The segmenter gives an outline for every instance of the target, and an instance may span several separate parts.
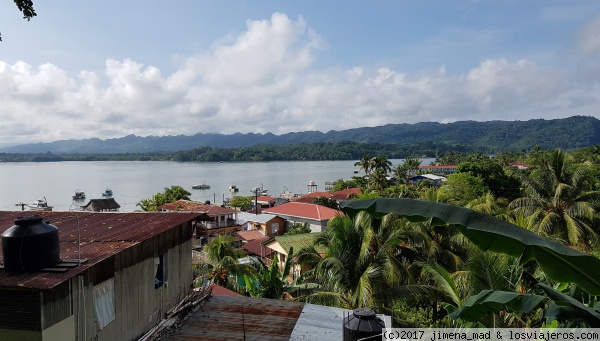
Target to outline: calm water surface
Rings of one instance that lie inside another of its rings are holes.
[[[192,193],[191,200],[221,202],[232,195],[229,191],[229,186],[235,184],[239,189],[237,195],[252,196],[251,189],[262,186],[273,196],[278,196],[283,190],[304,195],[308,192],[308,184],[312,179],[317,185],[317,190],[323,191],[327,182],[342,178],[346,180],[352,178],[355,168],[354,161],[293,161],[230,163],[133,162],[127,161],[87,162],[25,163],[0,163],[0,210],[8,211],[21,210],[14,205],[20,202],[31,203],[44,196],[55,211],[66,211],[78,208],[94,198],[101,198],[106,187],[113,190],[113,197],[121,206],[121,212],[131,212],[140,208],[135,205],[141,200],[146,199],[172,185],[179,185]],[[87,196],[86,200],[74,202],[72,196],[76,190],[84,190]],[[210,185],[210,189],[201,190],[191,189],[192,185],[203,183]],[[391,160],[394,166],[401,164],[403,160]]]

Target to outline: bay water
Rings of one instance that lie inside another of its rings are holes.
[[[269,195],[277,197],[284,191],[300,194],[308,193],[310,180],[317,185],[316,190],[325,191],[325,183],[341,179],[348,180],[355,175],[355,160],[342,161],[291,161],[257,162],[189,163],[145,161],[104,161],[29,163],[0,163],[0,210],[7,211],[22,210],[15,204],[22,203],[29,204],[45,197],[49,206],[53,206],[55,211],[77,210],[91,199],[103,198],[102,194],[107,187],[113,191],[113,197],[121,206],[120,212],[131,212],[139,210],[138,203],[171,186],[178,185],[192,193],[191,200],[219,203],[233,195],[229,190],[229,185],[235,185],[240,189],[235,195],[252,196],[251,190],[258,187],[268,190]],[[86,200],[73,201],[72,197],[77,189],[86,192]],[[210,189],[191,189],[195,184],[208,184]],[[404,160],[390,160],[394,167]],[[423,160],[421,164],[429,164],[429,160]]]

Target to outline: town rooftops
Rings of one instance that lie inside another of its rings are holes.
[[[303,195],[293,200],[294,202],[298,202],[311,203],[313,199],[320,197],[332,198],[333,194],[329,192],[324,192],[316,191],[318,192],[314,192]]]
[[[219,206],[215,205],[206,204],[194,201],[184,200],[177,200],[177,201],[159,206],[158,209],[164,211],[194,212],[201,212],[205,213],[210,216],[226,215],[231,214],[238,213],[238,211],[234,209]]]
[[[328,220],[335,217],[335,216],[343,214],[342,212],[334,209],[319,205],[300,202],[290,202],[278,206],[263,210],[263,213],[273,214],[275,215],[310,219],[320,221]]]
[[[197,218],[199,214],[193,213],[117,213],[81,212],[77,211],[63,212],[35,212],[58,229],[60,252],[61,260],[71,260],[86,259],[86,262],[65,272],[37,272],[21,274],[12,274],[0,269],[0,287],[40,289],[50,289],[106,259],[134,245],[144,242]],[[14,211],[16,212],[0,212],[0,234],[12,227],[16,218],[35,214],[32,212]],[[3,256],[0,251],[0,262],[4,263]],[[191,223],[189,236],[191,239]],[[188,236],[179,236],[184,239]]]
[[[354,187],[356,188],[350,188],[330,193],[333,195],[333,199],[337,200],[338,201],[348,200],[352,198],[361,194],[362,190],[359,188]]]

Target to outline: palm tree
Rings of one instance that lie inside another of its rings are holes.
[[[190,200],[191,193],[184,189],[180,186],[172,186],[169,188],[165,188],[163,192],[154,194],[151,198],[147,199],[143,199],[135,205],[140,207],[144,211],[156,211],[159,206],[179,200]]]
[[[364,153],[361,159],[354,164],[354,166],[359,166],[365,173],[365,175],[370,173],[372,166],[372,158],[368,153]]]
[[[363,307],[374,307],[383,305],[387,302],[378,299],[377,293],[385,289],[405,283],[409,280],[409,274],[401,263],[396,257],[396,249],[400,242],[399,230],[395,229],[393,214],[380,220],[372,219],[367,213],[358,215],[354,220],[344,216],[339,216],[331,219],[328,225],[328,230],[317,237],[313,244],[325,248],[325,253],[318,253],[314,245],[303,249],[298,253],[298,262],[311,265],[312,270],[305,276],[313,275],[316,282],[321,285],[322,290],[313,294],[299,298],[302,301],[351,309]]]
[[[202,250],[206,252],[209,261],[207,265],[211,282],[233,289],[237,289],[236,281],[236,277],[251,273],[251,269],[249,265],[239,264],[238,259],[246,255],[244,251],[234,247],[234,243],[238,241],[235,237],[228,235],[219,235],[207,243]]]
[[[490,190],[478,198],[472,200],[465,205],[465,207],[473,210],[501,218],[507,217],[509,213],[508,204],[503,200],[495,197]]]
[[[375,169],[370,173],[368,181],[368,186],[370,190],[380,192],[384,190],[389,186],[389,182],[387,178],[387,173],[382,169]]]
[[[385,156],[376,156],[371,159],[372,169],[374,171],[381,170],[387,175],[392,169],[392,162],[388,160],[389,159]]]
[[[402,247],[413,251],[418,259],[431,264],[435,263],[441,265],[447,270],[452,272],[457,271],[461,268],[464,260],[467,255],[468,241],[459,233],[457,229],[450,226],[437,226],[429,219],[424,222],[416,222],[407,224],[403,229],[402,236],[405,243]]]
[[[180,186],[172,186],[169,188],[165,188],[163,193],[167,202],[167,203],[172,202],[179,200],[190,200],[190,197],[191,193]]]
[[[599,231],[595,223],[599,216],[600,192],[589,188],[587,178],[588,167],[584,165],[574,165],[571,158],[564,151],[557,149],[544,156],[542,160],[542,168],[530,175],[521,175],[521,180],[525,191],[524,196],[511,202],[510,207],[515,215],[522,212],[525,216],[532,216],[535,222],[535,230],[544,235],[556,237],[572,245],[582,248],[588,248],[599,241]]]

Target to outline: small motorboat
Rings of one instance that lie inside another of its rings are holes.
[[[204,183],[202,184],[193,185],[192,188],[193,189],[209,189],[210,187],[210,185]]]
[[[229,186],[229,190],[232,192],[239,192],[239,188],[234,184],[233,184]]]
[[[111,189],[107,188],[106,188],[104,192],[102,194],[103,197],[111,197],[113,195],[113,191]]]
[[[73,200],[82,200],[86,198],[86,196],[85,192],[80,190],[76,190],[74,195],[72,196]]]
[[[54,206],[49,206],[45,197],[41,198],[43,199],[39,199],[35,202],[31,204],[27,204],[27,206],[30,210],[43,211],[52,211],[53,207]]]

